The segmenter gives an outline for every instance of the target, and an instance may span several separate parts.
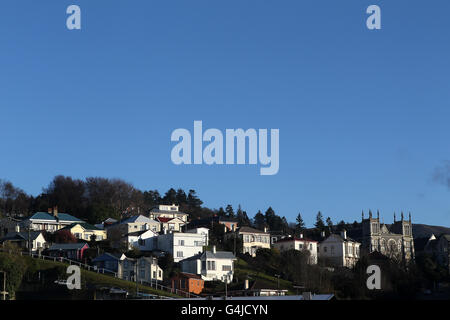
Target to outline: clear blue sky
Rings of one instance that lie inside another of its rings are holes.
[[[318,209],[335,221],[360,219],[362,209],[380,210],[385,222],[391,223],[393,211],[412,212],[414,222],[450,226],[450,194],[447,187],[432,181],[434,169],[450,159],[450,48],[449,1],[371,0],[312,1],[202,0],[183,1],[1,0],[0,5],[0,131],[1,137],[0,178],[7,179],[31,194],[38,195],[57,173],[82,178],[89,176],[120,177],[144,190],[157,189],[164,193],[170,187],[194,188],[209,208],[241,204],[250,216],[269,206],[292,222],[299,211],[310,226]],[[176,166],[170,161],[171,133],[176,128],[193,129],[193,120],[202,120],[204,128],[280,128],[280,170],[276,176],[260,176],[258,166]],[[376,3],[382,8],[382,31],[368,31],[365,25],[366,7]],[[66,8],[71,4],[80,5],[82,12],[82,31],[66,30]]]

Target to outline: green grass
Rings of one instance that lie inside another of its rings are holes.
[[[279,285],[278,284],[278,278],[255,270],[250,269],[250,267],[247,262],[241,259],[237,259],[235,266],[235,277],[238,277],[240,279],[246,279],[247,275],[251,277],[252,280],[259,280],[265,283],[269,283],[275,286]],[[291,282],[283,279],[279,279],[279,284],[281,289],[287,289],[289,294],[293,294],[295,293]]]

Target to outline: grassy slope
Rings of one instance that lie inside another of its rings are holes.
[[[271,284],[274,287],[276,287],[278,283],[278,278],[267,274],[250,269],[247,263],[241,259],[237,259],[235,266],[235,276],[240,280],[246,279],[247,275],[251,277],[252,280],[257,280],[263,283]],[[295,290],[293,287],[291,282],[286,280],[279,279],[280,289],[285,289],[289,290],[288,294],[295,294]]]
[[[115,287],[123,289],[129,292],[135,292],[136,288],[136,284],[133,282],[127,281],[102,274],[94,272],[81,269],[81,277],[82,284],[89,284],[97,286],[102,286]],[[63,263],[45,260],[40,260],[28,257],[24,257],[26,260],[28,265],[30,265],[34,262],[36,265],[36,271],[42,270],[41,271],[57,267],[66,267],[69,265]],[[139,292],[164,296],[173,297],[178,297],[178,296],[165,291],[153,289],[149,287],[141,285],[138,285]],[[5,253],[0,253],[1,256]]]

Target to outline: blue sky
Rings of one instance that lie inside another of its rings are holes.
[[[448,120],[450,116],[450,52],[448,15],[450,3],[444,0],[426,1],[370,1],[360,0],[338,1],[209,1],[168,1],[2,0],[0,5],[0,106],[2,149],[0,160],[0,177],[9,180],[29,193],[37,195],[57,173],[82,178],[89,176],[121,177],[143,190],[156,189],[164,192],[171,187],[196,190],[207,206],[215,208],[228,204],[241,205],[251,216],[269,206],[292,222],[299,211],[310,226],[318,210],[335,221],[360,219],[362,210],[379,210],[386,223],[392,222],[392,212],[411,211],[414,222],[450,226],[450,194],[447,187],[432,181],[434,169],[450,159]],[[203,128],[280,128],[280,170],[276,176],[260,176],[258,166],[176,166],[170,161],[171,132],[178,127],[193,130],[193,120],[203,120]],[[370,31],[365,27],[366,7],[377,3],[382,9],[382,30]],[[82,31],[66,30],[66,8],[71,4],[80,5],[82,12]]]

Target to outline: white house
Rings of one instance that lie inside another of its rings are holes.
[[[19,247],[29,249],[28,243],[31,242],[31,250],[33,253],[44,249],[48,247],[48,244],[45,239],[42,231],[31,231],[29,232],[13,232],[9,233],[5,236],[0,239],[0,243],[8,242],[17,244]]]
[[[346,231],[342,230],[341,235],[336,234],[332,234],[327,238],[319,244],[318,251],[319,258],[327,264],[331,266],[344,267],[352,268],[360,258],[360,249],[361,243],[358,242],[348,237]]]
[[[110,240],[111,246],[116,248],[124,244],[128,246],[126,235],[135,232],[147,230],[150,230],[156,233],[160,231],[160,222],[156,221],[142,215],[138,215],[127,218],[116,223],[106,227],[108,240]]]
[[[318,242],[316,241],[304,238],[302,233],[299,238],[291,237],[284,238],[274,243],[272,246],[280,251],[295,250],[303,251],[306,250],[310,253],[308,264],[317,264],[318,258],[318,254],[317,250],[318,246]]]
[[[149,217],[152,219],[156,219],[160,217],[167,218],[178,218],[182,220],[183,222],[187,223],[188,218],[189,214],[185,213],[179,211],[179,206],[173,204],[171,205],[160,205],[155,207],[151,209],[149,213]]]
[[[177,231],[175,232],[180,232],[182,227],[186,224],[186,222],[179,218],[159,217],[155,219],[161,223],[161,230],[167,230],[168,232],[172,232]]]
[[[200,234],[192,233],[186,233],[174,232],[160,235],[157,238],[157,249],[163,251],[170,253],[174,257],[174,262],[178,262],[182,260],[193,256],[203,251],[203,246],[206,246],[204,235]]]
[[[207,247],[209,244],[209,229],[205,227],[196,227],[198,228],[193,228],[186,231],[186,233],[192,233],[196,234],[203,235],[205,244]]]
[[[150,283],[156,281],[163,281],[163,270],[159,267],[157,259],[153,257],[143,257],[136,259],[126,257],[118,261],[118,277],[127,280],[132,281],[145,282]]]
[[[126,240],[128,247],[130,250],[134,248],[138,249],[141,251],[151,251],[157,248],[157,233],[151,230],[142,230],[140,231],[132,232],[125,235]]]
[[[180,261],[182,272],[197,274],[201,276],[203,280],[208,281],[218,280],[229,283],[233,280],[234,270],[234,262],[236,259],[232,252],[220,251],[216,251],[216,247],[214,245],[212,251],[206,251],[184,260]]]
[[[21,224],[22,227],[29,228],[36,231],[46,231],[52,233],[74,223],[83,223],[83,221],[69,214],[65,213],[59,213],[57,207],[52,208],[48,208],[48,212],[39,212],[35,213],[28,219],[24,220]]]

